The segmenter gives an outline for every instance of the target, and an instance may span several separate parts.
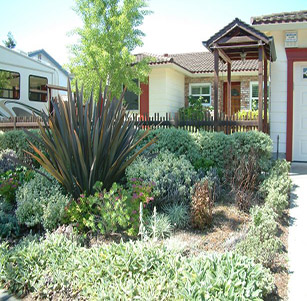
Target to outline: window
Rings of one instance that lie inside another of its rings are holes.
[[[34,101],[46,102],[47,100],[47,86],[48,82],[47,78],[36,76],[30,75],[29,78],[29,100]]]
[[[4,70],[0,70],[0,98],[15,99],[19,99],[20,97],[20,74],[16,72],[8,71]]]
[[[200,99],[198,98],[202,97],[202,103],[204,106],[208,106],[211,105],[211,84],[190,84],[189,91],[190,98],[191,97],[195,99]]]
[[[124,94],[125,105],[127,105],[127,110],[136,111],[140,110],[139,109],[139,95],[138,95],[131,91],[126,90],[125,95]],[[138,87],[139,83],[138,80],[134,80]]]
[[[258,110],[258,82],[251,82],[250,85],[250,109],[253,110]],[[269,97],[269,83],[268,85],[268,99]]]

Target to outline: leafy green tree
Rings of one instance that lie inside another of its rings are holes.
[[[98,88],[101,81],[102,86],[108,85],[112,96],[119,97],[123,89],[123,85],[129,90],[139,94],[141,92],[134,79],[138,79],[142,82],[146,82],[150,71],[147,60],[143,60],[136,64],[136,57],[130,53],[137,47],[143,45],[142,38],[144,34],[139,28],[143,21],[145,15],[151,13],[147,8],[146,0],[76,0],[76,6],[75,10],[80,16],[83,22],[83,27],[75,29],[75,33],[79,36],[79,42],[71,47],[72,55],[69,67],[75,76],[74,81],[81,82],[85,89],[85,93],[89,94],[93,86]],[[97,95],[97,88],[95,92]]]
[[[4,45],[8,48],[12,49],[16,47],[17,44],[16,41],[13,36],[11,32],[8,32],[7,36],[7,40],[3,40]]]

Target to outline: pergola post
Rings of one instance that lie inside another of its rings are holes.
[[[218,117],[218,101],[219,101],[218,97],[218,93],[219,75],[219,54],[218,49],[214,49],[214,130],[217,131]]]
[[[267,134],[268,132],[268,124],[267,117],[268,105],[267,101],[268,95],[268,65],[266,56],[265,55],[264,62],[264,129]]]
[[[262,117],[263,105],[263,49],[262,45],[259,45],[258,50],[258,129],[259,131],[263,131],[263,121]]]
[[[231,114],[231,63],[228,62],[227,65],[227,115],[230,116]]]

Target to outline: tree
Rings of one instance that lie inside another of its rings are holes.
[[[16,41],[13,36],[11,32],[8,32],[7,36],[7,40],[3,40],[4,45],[8,48],[11,49],[15,48],[17,43],[16,42]]]
[[[136,64],[136,57],[130,53],[137,47],[143,45],[142,38],[145,34],[138,28],[142,23],[145,15],[151,13],[147,9],[147,5],[145,0],[76,0],[76,6],[75,10],[80,16],[83,22],[83,27],[75,30],[75,32],[79,37],[79,43],[72,46],[71,51],[74,56],[70,62],[70,69],[74,76],[74,81],[81,82],[85,89],[85,93],[88,95],[93,87],[99,87],[100,81],[104,87],[108,85],[112,96],[119,97],[123,89],[123,85],[129,90],[140,94],[140,89],[136,84],[135,79],[146,82],[150,71],[147,59]]]

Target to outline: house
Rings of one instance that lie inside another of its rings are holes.
[[[267,55],[268,89],[267,96],[269,100],[268,107],[270,123],[270,134],[274,144],[274,153],[278,152],[280,156],[284,156],[290,161],[307,161],[307,11],[273,14],[251,18],[251,26],[237,19],[223,28],[230,31],[232,26],[243,26],[248,31],[253,31],[257,35],[263,34],[268,40],[272,41],[274,46]],[[151,68],[148,85],[141,83],[142,93],[139,97],[134,94],[134,111],[142,115],[147,113],[151,116],[155,113],[164,114],[168,112],[177,112],[180,107],[187,106],[189,96],[204,96],[204,106],[214,106],[213,84],[214,80],[214,57],[212,53],[205,51],[194,53],[172,54],[157,55],[144,53],[136,55],[137,61],[148,55],[155,59],[150,62]],[[258,59],[245,60],[246,53],[231,62],[231,114],[241,110],[251,110],[254,102],[257,107],[259,86],[258,75]],[[225,60],[219,59],[218,110],[227,113],[227,65]]]
[[[307,11],[300,11],[296,12],[281,13],[261,16],[251,18],[251,24],[255,28],[274,38],[276,48],[277,60],[271,65],[271,88],[270,111],[270,134],[274,142],[274,151],[277,151],[277,134],[279,137],[279,152],[286,155],[287,160],[292,161],[307,161]]]
[[[213,88],[214,74],[214,57],[209,51],[191,53],[171,54],[158,55],[145,53],[135,55],[138,62],[145,57],[152,57],[153,59],[150,63],[151,69],[147,86],[141,82],[140,86],[143,91],[139,97],[132,93],[126,99],[128,100],[128,106],[132,111],[141,115],[158,113],[162,115],[177,112],[181,107],[188,106],[188,96],[203,97],[203,106],[213,106],[214,102]],[[257,99],[258,75],[258,67],[257,60],[248,60],[244,61],[238,60],[232,66],[232,79],[233,83],[232,90],[232,108],[234,113],[240,110],[251,110],[253,101]],[[221,92],[226,92],[227,68],[226,64],[220,61],[220,68],[221,74],[219,86],[221,93],[218,101],[220,110],[226,112],[226,95]]]

